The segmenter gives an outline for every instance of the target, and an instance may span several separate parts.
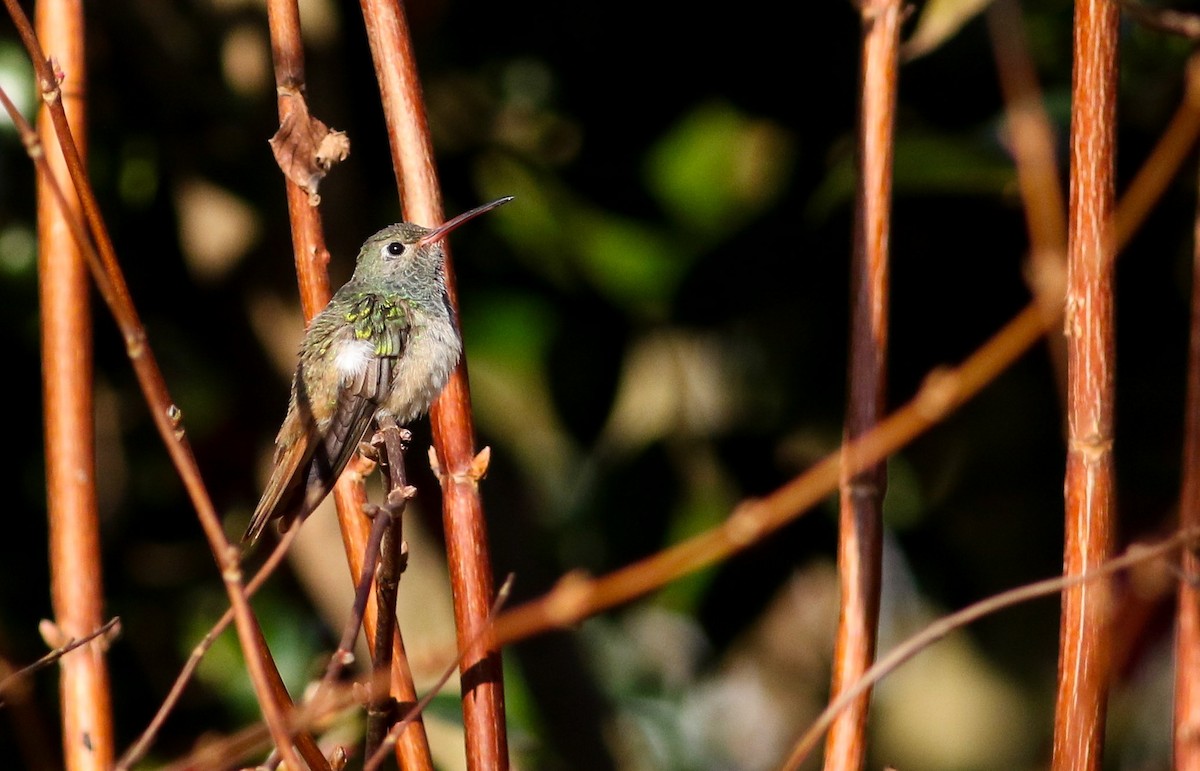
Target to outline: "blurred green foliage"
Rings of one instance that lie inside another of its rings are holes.
[[[514,603],[544,593],[568,570],[610,571],[720,522],[742,498],[768,493],[838,445],[844,397],[859,22],[851,4],[806,5],[798,22],[771,3],[749,3],[707,14],[697,6],[611,6],[518,0],[503,4],[409,3],[448,215],[509,193],[517,201],[455,233],[453,244],[480,445],[494,448],[484,495],[497,574],[515,573]],[[266,143],[277,123],[264,11],[255,3],[116,3],[88,4],[90,166],[124,269],[217,504],[237,529],[258,496],[259,471],[281,416],[299,323],[283,185]],[[834,504],[829,502],[745,553],[599,619],[516,646],[505,655],[513,751],[524,769],[771,769],[824,699],[836,605]],[[963,358],[1025,304],[1024,230],[985,25],[974,17],[926,55],[901,67],[897,137],[889,373],[894,404],[911,397],[930,368]],[[940,612],[1060,569],[1063,421],[1053,373],[1040,349],[890,463],[882,646],[887,647]],[[105,309],[94,311],[106,594],[126,631],[111,653],[119,745],[126,746],[146,724],[184,659],[221,607],[222,587],[181,487],[163,453]],[[982,622],[878,693],[872,767],[1010,769],[1044,765],[1057,640],[1057,605],[1046,600]],[[1169,528],[1177,492],[1194,182],[1187,170],[1130,246],[1118,273],[1118,462],[1122,540]],[[320,189],[335,282],[345,279],[359,241],[400,214],[367,46],[353,5],[305,3],[309,105],[318,117],[351,136],[352,153]],[[0,121],[0,316],[14,361],[6,385],[12,438],[41,436],[33,175],[12,128]],[[38,657],[37,620],[50,615],[41,445],[33,440],[9,459],[9,515],[0,555],[0,654],[13,663]],[[1119,169],[1123,188],[1177,106],[1188,45],[1131,24],[1124,29]],[[1115,694],[1110,767],[1166,767],[1170,721],[1136,719],[1164,707],[1168,598],[1161,598],[1132,642],[1136,653]],[[255,715],[232,636],[215,648],[154,750],[159,761],[180,755],[206,732],[235,730]],[[290,684],[298,693],[340,634],[291,575],[280,575],[256,604]],[[1071,6],[1056,2],[1026,8],[1029,36],[1063,158],[1067,158]],[[30,73],[8,27],[0,27],[0,83],[30,111]],[[437,534],[436,485],[424,462],[429,430],[419,425],[412,455],[423,522]],[[36,707],[54,735],[54,673],[41,673]],[[430,716],[454,730],[454,696],[437,700]],[[20,737],[0,719],[3,756],[19,757]],[[919,702],[922,720],[902,721]]]

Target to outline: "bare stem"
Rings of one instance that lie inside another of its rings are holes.
[[[985,599],[935,621],[893,649],[873,665],[860,680],[828,705],[797,742],[783,767],[784,771],[793,771],[799,767],[816,746],[821,736],[837,715],[859,695],[933,643],[981,618],[1006,608],[1106,578],[1117,572],[1155,559],[1159,559],[1176,550],[1194,545],[1200,534],[1200,530],[1190,529],[1179,532],[1157,544],[1131,546],[1125,553],[1081,574],[1055,577],[1019,587]]]
[[[1058,318],[1062,312],[1066,278],[1066,208],[1055,150],[1056,141],[1050,119],[1044,106],[1033,60],[1029,52],[1019,3],[1015,0],[995,0],[986,13],[1000,83],[1004,97],[1008,139],[1014,159],[1029,239],[1027,283],[1048,317]],[[1057,379],[1059,395],[1065,408],[1067,381],[1067,361],[1066,340],[1059,334],[1049,334],[1047,340],[1051,361]]]
[[[473,641],[471,630],[480,628],[493,603],[494,591],[486,526],[478,484],[474,430],[464,358],[431,409],[431,425],[441,473],[444,526],[459,645],[475,644],[463,661],[463,709],[469,768],[502,771],[509,766],[499,651]],[[397,0],[360,0],[381,93],[396,178],[406,219],[432,227],[442,221],[443,213],[422,94],[407,23]],[[446,250],[446,275],[452,306],[459,308],[450,250]]]
[[[1200,771],[1200,587],[1194,579],[1200,574],[1200,560],[1194,552],[1188,551],[1183,554],[1183,575],[1178,588],[1177,612],[1174,723],[1174,768],[1183,771]],[[1193,265],[1191,311],[1180,510],[1180,527],[1187,529],[1200,526],[1200,204],[1198,204],[1194,224]]]
[[[402,517],[408,501],[416,491],[408,485],[404,463],[404,449],[412,434],[398,426],[392,415],[384,413],[377,417],[379,432],[377,444],[381,449],[381,467],[387,479],[387,501],[378,514],[384,521],[378,566],[375,572],[377,617],[374,651],[374,689],[370,697],[364,756],[373,756],[387,735],[396,717],[396,700],[388,693],[386,674],[392,667],[393,649],[390,644],[396,627],[395,615],[399,581],[407,555],[403,545]]]
[[[73,238],[67,219],[80,217],[81,207],[77,197],[69,200],[70,211],[61,208],[45,177],[38,176],[38,272],[41,316],[47,500],[50,545],[51,591],[56,622],[61,635],[77,635],[100,625],[105,612],[96,497],[91,306],[87,266]],[[75,770],[108,768],[114,755],[113,719],[109,675],[103,646],[90,646],[86,653],[63,662],[59,683],[65,768]],[[82,138],[85,121],[86,67],[83,8],[79,0],[47,0],[36,5],[38,33],[55,56],[66,85],[59,104],[75,136]],[[51,124],[43,118],[39,125],[40,139],[53,177],[63,179],[68,172]]]
[[[869,431],[886,411],[889,259],[888,238],[890,227],[895,115],[899,61],[899,36],[904,4],[898,0],[874,0],[861,4],[862,41],[858,149],[859,170],[854,223],[851,277],[851,328],[848,384],[849,396],[843,433],[849,441]],[[882,504],[886,483],[886,466],[879,462],[856,471],[858,464],[850,459],[841,466],[838,553],[840,612],[833,661],[832,694],[841,692],[859,679],[874,659],[879,607],[882,513]],[[866,752],[866,731],[870,694],[864,691],[839,717],[826,744],[825,768],[852,771],[862,768]]]
[[[228,543],[216,511],[206,489],[183,426],[181,412],[171,398],[133,303],[82,159],[61,103],[61,90],[51,62],[44,55],[38,39],[17,0],[3,0],[33,63],[44,101],[95,246],[85,236],[81,225],[71,224],[71,231],[83,252],[96,283],[125,340],[127,354],[151,412],[152,419],[192,501],[233,607],[240,645],[245,654],[249,676],[274,738],[295,767],[299,767],[287,729],[286,711],[290,705],[282,704],[273,682],[279,677],[261,642],[261,630],[245,596],[237,549]],[[57,189],[57,182],[45,163],[44,153],[35,138],[25,143],[45,182]],[[69,218],[64,194],[59,190],[53,194]]]
[[[1113,378],[1115,353],[1112,282],[1116,243],[1113,234],[1117,32],[1120,6],[1107,0],[1086,0],[1075,5],[1075,57],[1072,106],[1071,173],[1067,291],[1065,327],[1068,343],[1068,445],[1066,475],[1065,576],[1082,574],[1102,564],[1111,552],[1113,537]],[[1054,771],[1100,769],[1112,645],[1109,637],[1113,591],[1106,581],[1074,585],[1063,594],[1053,760]]]

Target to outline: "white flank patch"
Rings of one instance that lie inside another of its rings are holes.
[[[360,376],[374,356],[374,344],[367,340],[354,340],[344,344],[336,357],[334,363],[337,370],[342,376],[345,381],[352,381]]]

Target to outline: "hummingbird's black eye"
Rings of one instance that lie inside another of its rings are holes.
[[[404,252],[405,248],[402,242],[394,241],[387,244],[386,251],[393,256],[399,256]]]

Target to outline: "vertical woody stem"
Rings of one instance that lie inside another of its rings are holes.
[[[487,534],[474,460],[475,438],[465,364],[463,360],[432,408],[431,424],[441,472],[444,529],[451,576],[457,635],[460,646],[471,646],[461,659],[464,723],[468,768],[502,771],[509,766],[499,650],[488,649],[479,635],[491,612],[494,589]],[[406,219],[432,227],[442,222],[443,213],[423,99],[407,24],[397,0],[360,0],[382,97],[395,171]],[[459,306],[450,251],[447,247],[446,275],[452,306]]]
[[[1076,4],[1069,205],[1068,270],[1065,327],[1068,344],[1068,437],[1064,574],[1077,575],[1097,566],[1110,555],[1113,537],[1113,387],[1114,357],[1113,271],[1115,248],[1113,226],[1118,4],[1107,0],[1082,0]],[[1053,769],[1098,769],[1101,765],[1110,643],[1108,637],[1112,597],[1109,582],[1096,581],[1069,588],[1063,596],[1053,759]]]
[[[285,182],[300,298],[305,319],[311,319],[325,306],[331,295],[327,266],[330,258],[325,244],[320,213],[311,203],[307,192],[285,176]],[[267,7],[271,34],[280,120],[282,125],[303,97],[305,78],[303,49],[297,0],[268,0]],[[352,581],[361,575],[370,526],[361,513],[366,497],[362,478],[352,462],[336,483],[333,493]],[[415,720],[407,725],[397,744],[398,761],[407,769],[427,769],[433,766],[422,720]],[[415,702],[416,696],[398,629],[393,641],[392,693],[405,703]],[[370,645],[374,645],[376,618],[373,605],[366,608],[363,625]]]
[[[1174,721],[1174,768],[1180,771],[1200,771],[1200,589],[1195,580],[1200,574],[1200,560],[1194,550],[1184,550],[1182,563],[1184,579],[1179,584],[1176,648]],[[1183,458],[1183,474],[1180,507],[1180,526],[1183,530],[1200,526],[1200,203],[1195,215],[1193,275]]]
[[[862,4],[863,38],[858,150],[859,166],[851,275],[851,348],[848,381],[849,396],[844,433],[847,444],[872,429],[886,410],[886,371],[888,287],[888,245],[899,40],[902,4],[899,0],[877,0]],[[840,473],[840,499],[838,563],[841,591],[840,614],[834,658],[831,699],[854,684],[873,662],[879,609],[882,500],[886,483],[886,467],[882,462],[852,474],[854,459],[848,458]],[[826,746],[825,769],[861,769],[865,758],[866,732],[870,693],[866,691],[841,713],[831,729]]]
[[[79,638],[103,624],[103,592],[95,477],[92,371],[92,341],[88,272],[57,198],[39,176],[38,193],[39,281],[42,335],[47,494],[51,563],[51,589],[56,625],[63,636]],[[102,642],[96,641],[60,661],[60,689],[64,766],[72,771],[109,768],[114,752],[109,676]],[[81,154],[85,153],[85,71],[83,9],[80,0],[56,0],[36,4],[37,33],[66,76],[61,100]],[[55,179],[67,180],[67,169],[52,126],[44,114],[39,122],[39,134]],[[71,216],[79,218],[82,211],[76,196],[70,196]]]

